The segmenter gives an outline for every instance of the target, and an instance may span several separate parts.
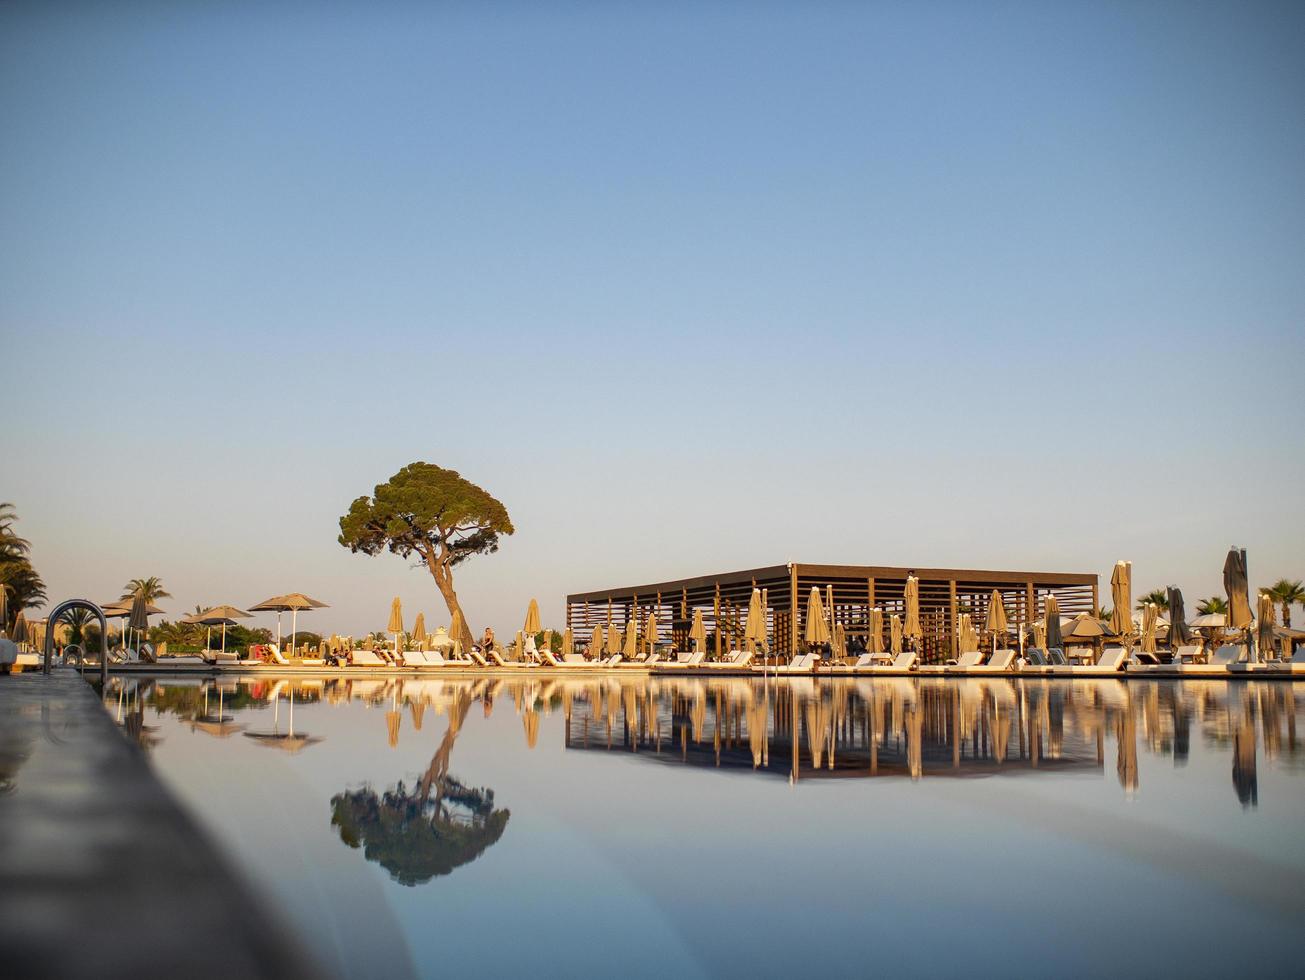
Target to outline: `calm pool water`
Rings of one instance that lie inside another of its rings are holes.
[[[795,680],[601,678],[566,680],[444,679],[186,682],[161,678],[111,681],[105,703],[179,796],[324,963],[344,976],[431,977],[463,972],[494,975],[759,976],[829,974],[988,975],[1291,974],[1305,971],[1305,933],[1298,924],[1305,891],[1305,761],[1291,683],[1229,681]]]

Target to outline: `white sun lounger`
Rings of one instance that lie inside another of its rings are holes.
[[[573,661],[561,661],[549,650],[545,649],[539,652],[545,666],[550,668],[584,670],[600,669],[606,665],[602,662],[592,661],[577,662]]]
[[[984,663],[968,667],[955,666],[947,668],[946,673],[960,672],[965,673],[1001,673],[1010,672],[1014,667],[1016,651],[1008,649],[999,649]]]
[[[387,667],[391,665],[379,656],[373,651],[361,649],[350,650],[350,662],[353,666],[370,667]]]
[[[979,666],[983,663],[984,653],[976,650],[963,652],[953,661],[942,664],[923,665],[918,668],[919,672],[931,674],[944,673],[958,669],[963,670]]]
[[[794,656],[788,664],[778,665],[769,670],[773,673],[791,673],[802,674],[814,672],[819,664],[820,658],[818,654],[808,653]]]
[[[868,654],[861,656],[851,670],[858,674],[893,673],[901,673],[915,670],[918,659],[917,651],[905,650],[887,663],[883,661],[884,654]]]
[[[1112,646],[1104,649],[1100,659],[1094,665],[1072,665],[1059,671],[1079,675],[1095,675],[1117,673],[1123,670],[1128,662],[1128,652],[1121,646]]]

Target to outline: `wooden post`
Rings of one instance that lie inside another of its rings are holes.
[[[951,639],[950,644],[951,654],[954,659],[959,656],[959,634],[958,630],[959,620],[957,589],[957,582],[953,579],[949,581],[949,606]]]
[[[721,654],[721,606],[720,587],[718,581],[715,585],[714,596],[714,621],[715,643],[715,651],[716,659],[720,660]]]
[[[1031,580],[1026,583],[1024,627],[1029,627],[1032,622],[1036,617],[1036,592],[1034,582]],[[1024,651],[1021,648],[1021,657]]]
[[[790,567],[790,646],[789,651],[790,655],[795,655],[798,650],[798,583],[797,566],[793,563]]]

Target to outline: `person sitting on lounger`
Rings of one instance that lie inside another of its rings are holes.
[[[475,648],[480,653],[487,653],[495,648],[495,635],[492,627],[486,627],[480,642]]]

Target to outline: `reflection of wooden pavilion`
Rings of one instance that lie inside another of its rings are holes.
[[[826,599],[832,591],[832,620],[843,625],[849,637],[867,636],[870,608],[883,608],[886,617],[905,612],[904,588],[909,574],[918,577],[925,660],[950,655],[959,614],[969,611],[977,624],[983,622],[993,589],[999,592],[1008,611],[1012,630],[1041,616],[1046,596],[1055,594],[1063,615],[1095,611],[1098,599],[1096,574],[842,565],[821,565],[793,563],[638,586],[607,589],[568,595],[567,625],[581,635],[608,623],[646,622],[647,614],[654,611],[664,630],[668,624],[677,648],[686,649],[694,609],[701,609],[716,653],[740,645],[752,588],[764,590],[768,628],[773,648],[780,653],[795,653],[804,630],[805,597],[814,585]]]

